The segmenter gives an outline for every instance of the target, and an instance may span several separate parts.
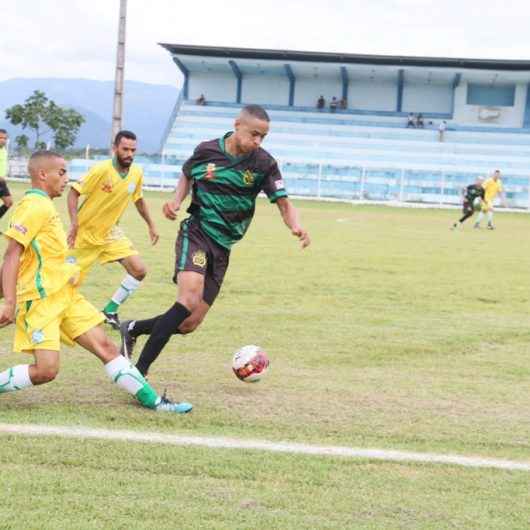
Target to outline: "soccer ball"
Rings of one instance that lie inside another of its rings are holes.
[[[475,211],[477,211],[481,209],[482,205],[482,201],[481,197],[476,197],[473,202],[473,207]]]
[[[266,353],[258,346],[254,345],[248,345],[243,347],[234,354],[232,362],[232,369],[237,378],[245,382],[258,382],[266,373],[269,366],[269,360]]]

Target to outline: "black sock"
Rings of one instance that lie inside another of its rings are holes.
[[[142,375],[146,375],[151,365],[156,359],[173,334],[178,334],[178,328],[183,321],[190,316],[191,312],[184,306],[177,302],[164,314],[156,318],[150,336],[143,349],[137,362],[136,367]]]
[[[473,212],[469,213],[467,213],[463,215],[461,219],[460,218],[459,223],[462,223],[467,219],[473,215]]]
[[[149,319],[142,320],[138,320],[134,321],[134,325],[129,329],[129,333],[134,337],[138,337],[138,336],[147,334],[151,334],[151,333],[156,322],[163,315],[159,315]]]
[[[7,212],[9,208],[4,204],[0,206],[0,218]]]

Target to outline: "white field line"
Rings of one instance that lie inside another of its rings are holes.
[[[488,468],[523,471],[530,472],[530,463],[488,458],[463,456],[376,449],[366,449],[335,446],[321,446],[297,443],[277,442],[272,442],[260,440],[248,440],[220,437],[185,436],[160,433],[75,427],[20,424],[0,424],[0,434],[10,434],[30,436],[46,436],[70,438],[97,439],[183,446],[195,446],[222,449],[233,449],[252,450],[307,455],[326,456],[411,463],[444,464],[476,468]]]

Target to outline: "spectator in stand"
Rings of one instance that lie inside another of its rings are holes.
[[[339,102],[339,108],[343,110],[347,109],[348,105],[347,104],[347,99],[343,97]]]
[[[317,103],[317,109],[321,110],[325,108],[325,99],[323,95],[322,95],[318,98]]]
[[[416,122],[416,127],[419,128],[424,128],[424,120],[421,112],[417,115]]]
[[[334,95],[330,103],[330,110],[331,112],[335,112],[337,108],[338,104],[337,98]]]
[[[204,94],[202,94],[197,98],[196,103],[196,104],[202,106],[206,105],[206,100]]]
[[[438,130],[438,138],[439,142],[444,142],[445,134],[445,132],[447,128],[447,124],[445,120],[443,120],[440,124]]]
[[[412,112],[408,114],[407,123],[406,127],[408,128],[413,127],[411,128],[416,128],[416,124],[414,115]]]

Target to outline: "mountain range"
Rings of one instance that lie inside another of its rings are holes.
[[[88,144],[94,148],[106,148],[110,141],[114,82],[85,79],[33,78],[16,78],[0,82],[0,128],[6,128],[12,138],[23,133],[21,128],[12,126],[5,118],[5,110],[15,104],[20,104],[36,90],[43,91],[49,99],[61,106],[73,108],[82,114],[86,120],[79,132],[76,142],[76,147],[83,147]],[[161,139],[179,92],[179,88],[175,86],[150,84],[136,81],[126,81],[124,87],[124,112],[123,127],[136,133],[139,140],[139,152],[154,153],[159,150]]]

